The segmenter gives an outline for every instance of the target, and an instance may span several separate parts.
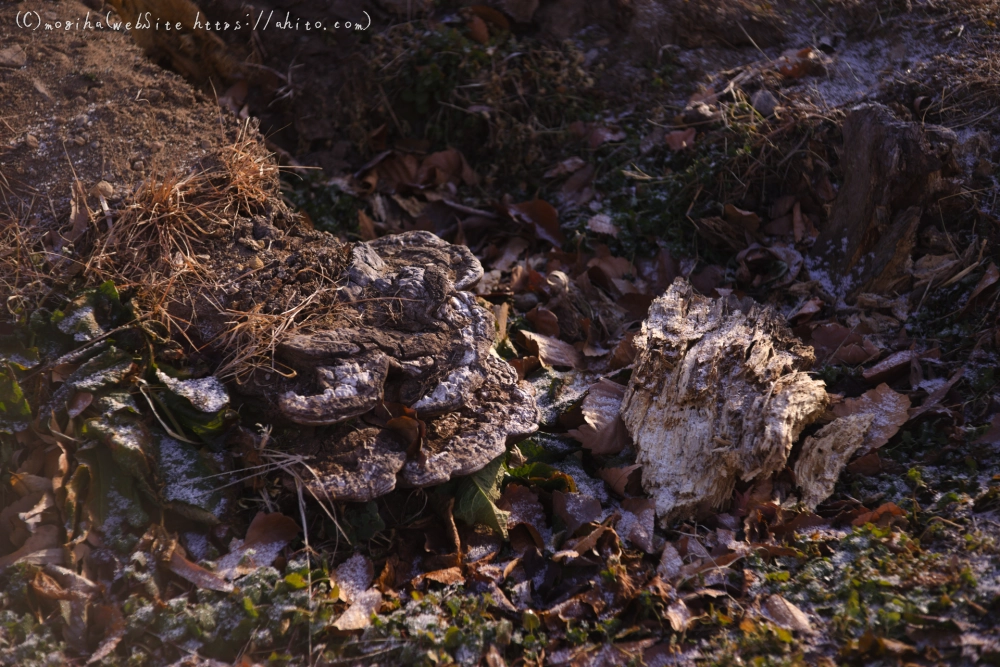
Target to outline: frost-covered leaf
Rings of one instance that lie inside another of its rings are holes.
[[[181,380],[170,377],[158,368],[155,376],[173,393],[188,400],[193,407],[205,413],[216,413],[228,406],[229,402],[229,396],[221,382],[213,376],[197,379]]]
[[[506,538],[508,513],[497,508],[496,503],[500,497],[500,484],[504,475],[503,464],[504,454],[492,461],[478,472],[459,481],[455,497],[454,516],[469,525],[477,523],[485,524]]]
[[[200,450],[195,446],[178,440],[156,431],[152,439],[154,458],[157,470],[157,477],[164,483],[159,493],[164,504],[181,515],[196,521],[213,525],[218,522],[227,505],[227,500],[220,490],[226,479],[218,477],[216,467],[211,465],[210,455]]]
[[[249,573],[260,567],[265,567],[273,563],[281,551],[300,531],[298,524],[292,519],[279,513],[266,514],[260,511],[254,518],[247,532],[245,540],[233,540],[230,552],[218,561],[218,572],[227,579],[232,579]]]

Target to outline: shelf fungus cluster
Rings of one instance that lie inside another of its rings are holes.
[[[451,245],[431,233],[415,231],[355,244],[329,263],[327,268],[340,264],[340,274],[326,290],[336,295],[319,324],[307,324],[278,339],[274,352],[275,372],[259,367],[245,382],[235,385],[250,403],[263,403],[270,414],[303,427],[282,447],[310,457],[309,464],[316,476],[307,481],[319,496],[339,500],[368,501],[401,486],[428,486],[477,471],[506,451],[506,446],[537,429],[537,407],[528,387],[519,383],[516,372],[492,350],[497,333],[494,317],[468,290],[483,275],[480,263],[465,246]],[[336,243],[330,236],[299,240],[299,255],[312,244]]]
[[[794,337],[779,313],[766,306],[732,296],[714,299],[699,295],[681,278],[652,305],[635,343],[639,353],[622,405],[622,418],[635,443],[645,491],[654,499],[658,516],[664,525],[678,518],[688,518],[719,509],[731,500],[737,484],[766,479],[790,466],[793,475],[796,497],[811,509],[831,495],[842,468],[862,445],[876,415],[865,412],[838,417],[803,439],[794,461],[789,458],[804,429],[827,418],[829,399],[823,383],[806,374],[814,362],[813,349]]]

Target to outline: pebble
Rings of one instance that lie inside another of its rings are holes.
[[[140,171],[144,169],[144,162],[141,160],[136,160],[132,165],[132,169],[136,171]]]
[[[34,150],[38,149],[39,145],[39,140],[35,136],[31,134],[27,134],[25,137],[25,143],[30,149]]]
[[[260,269],[264,267],[264,263],[262,259],[258,256],[253,256],[249,261],[249,265],[252,269],[256,270]]]
[[[19,45],[15,45],[4,49],[0,49],[0,67],[17,68],[24,66],[27,61],[27,52]]]
[[[768,117],[772,115],[777,107],[778,101],[772,93],[765,89],[760,89],[751,96],[751,104],[756,111],[764,117]]]
[[[537,295],[532,292],[526,292],[515,296],[514,301],[515,308],[520,311],[529,311],[539,303],[539,299]]]
[[[201,139],[200,144],[202,149],[207,149],[211,148],[211,142],[205,139]]]
[[[149,147],[152,152],[158,152],[164,148],[164,143],[157,141],[153,141]]]
[[[86,139],[82,136],[78,136],[73,139],[73,143],[77,145],[78,146],[82,146],[86,143]]]

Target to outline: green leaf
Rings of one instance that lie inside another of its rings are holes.
[[[11,434],[25,430],[31,419],[31,409],[16,378],[14,370],[10,366],[0,367],[0,432]]]
[[[500,497],[500,485],[504,475],[503,461],[507,457],[505,453],[474,474],[459,480],[453,516],[467,524],[483,523],[506,538],[509,513],[498,508],[495,503]]]
[[[298,573],[292,573],[285,576],[283,581],[296,590],[304,589],[308,584],[304,577]]]
[[[509,471],[509,475],[514,479],[522,482],[526,485],[533,485],[547,491],[576,492],[577,488],[574,479],[564,472],[558,470],[547,464],[539,462],[533,462]]]
[[[39,364],[39,351],[37,347],[26,348],[22,343],[17,336],[11,335],[0,336],[0,363],[5,363],[21,371],[27,370],[33,368]]]
[[[77,390],[93,393],[103,388],[120,384],[131,371],[134,362],[132,354],[112,346],[83,364],[67,378],[66,384]]]
[[[122,553],[129,552],[139,538],[128,529],[141,530],[147,528],[150,518],[143,508],[137,490],[136,478],[117,464],[111,451],[105,445],[98,444],[77,451],[77,458],[88,465],[90,477],[90,482],[87,495],[87,505],[95,528],[100,529],[108,546]]]
[[[346,512],[346,520],[354,530],[355,541],[366,542],[385,529],[386,525],[380,515],[376,501],[371,501],[359,506],[351,506]]]

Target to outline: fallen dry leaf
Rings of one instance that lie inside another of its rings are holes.
[[[536,306],[525,314],[526,319],[530,322],[535,330],[540,334],[555,339],[559,337],[560,331],[558,316],[553,312],[541,306]]]
[[[813,629],[807,615],[798,607],[781,596],[776,594],[768,597],[764,602],[762,609],[763,615],[776,625],[785,629],[806,634],[813,634]]]
[[[594,454],[612,454],[620,452],[627,443],[627,433],[619,415],[625,390],[625,386],[603,378],[589,388],[587,395],[582,402],[581,409],[585,423],[578,428],[569,431],[569,435],[577,440]]]
[[[288,543],[298,535],[300,528],[294,520],[280,513],[267,513],[260,512],[254,517],[243,541],[234,540],[229,554],[219,559],[217,569],[220,574],[230,580],[251,572],[260,567],[269,566]]]
[[[582,493],[564,493],[555,489],[552,495],[553,510],[563,521],[566,525],[567,534],[572,537],[578,529],[585,524],[598,520],[602,513],[601,503],[597,499]]]
[[[676,130],[667,134],[665,138],[665,142],[670,149],[674,151],[678,151],[690,148],[694,145],[696,134],[696,129],[692,127],[684,130]]]
[[[672,629],[676,632],[684,632],[689,626],[692,620],[692,614],[686,605],[683,600],[676,600],[669,605],[665,613],[666,616],[671,625]]]
[[[520,334],[524,338],[526,347],[537,356],[543,365],[548,366],[580,369],[584,366],[583,357],[580,351],[568,343],[558,339],[532,332],[522,330]]]
[[[609,216],[605,214],[599,214],[590,218],[587,223],[587,229],[595,233],[611,235],[614,239],[618,237],[619,231],[618,227],[614,224]]]
[[[372,615],[378,610],[382,600],[382,594],[378,589],[372,588],[361,593],[356,597],[349,607],[331,626],[337,630],[344,632],[350,632],[362,630],[370,626]]]
[[[559,215],[555,208],[543,200],[536,199],[531,201],[511,205],[507,207],[507,214],[518,221],[532,226],[538,238],[548,241],[558,248],[566,240],[559,226]]]
[[[227,593],[234,590],[234,585],[218,574],[211,571],[191,561],[181,554],[179,549],[174,549],[167,566],[170,571],[202,589],[213,590]]]
[[[518,484],[509,484],[496,504],[500,509],[510,512],[508,519],[508,530],[520,525],[528,529],[538,549],[544,548],[544,541],[543,536],[548,532],[548,528],[544,510],[538,499],[538,495],[526,487]]]
[[[614,493],[620,496],[634,495],[641,491],[641,467],[638,463],[623,467],[618,467],[602,468],[598,471],[600,476],[608,485]]]
[[[869,413],[873,415],[873,420],[865,435],[864,442],[859,450],[863,454],[879,448],[888,442],[909,419],[910,400],[908,396],[896,392],[884,383],[856,398],[848,399],[832,408],[832,412],[838,417]]]
[[[671,581],[679,575],[684,565],[682,557],[673,543],[669,542],[665,544],[657,570],[657,574],[665,581]]]
[[[647,553],[651,554],[655,552],[654,528],[655,524],[655,502],[649,498],[626,498],[622,503],[623,513],[615,527],[619,536],[627,540]]]
[[[543,178],[555,178],[564,175],[573,173],[585,166],[586,162],[581,157],[573,156],[558,163],[543,174]]]
[[[486,44],[489,40],[489,30],[484,20],[478,16],[474,15],[469,18],[468,27],[471,39],[481,44]]]

